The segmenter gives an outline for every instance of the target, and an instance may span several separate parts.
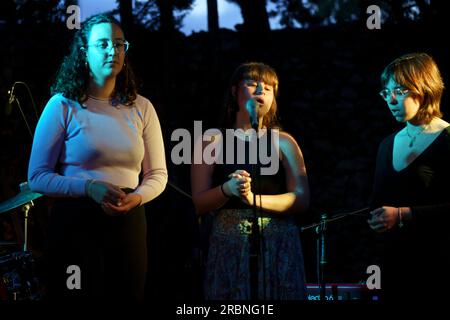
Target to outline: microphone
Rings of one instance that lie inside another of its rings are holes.
[[[12,110],[12,106],[13,104],[16,100],[16,98],[13,92],[13,89],[12,89],[8,91],[8,95],[9,95],[8,101],[6,105],[5,111],[5,115],[8,116],[11,114]]]
[[[253,99],[249,99],[246,104],[246,108],[249,114],[251,125],[253,129],[258,130],[259,119],[258,118],[258,112],[259,104]]]

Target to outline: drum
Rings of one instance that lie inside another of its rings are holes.
[[[0,301],[22,301],[41,300],[41,296],[39,288],[39,283],[37,279],[34,275],[33,264],[33,259],[31,253],[27,252],[14,252],[0,257]]]

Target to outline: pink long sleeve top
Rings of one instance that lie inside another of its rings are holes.
[[[61,196],[78,197],[86,195],[85,186],[89,179],[102,180],[123,187],[133,188],[142,198],[142,205],[156,197],[165,189],[167,181],[167,173],[163,140],[160,124],[154,107],[149,100],[139,95],[132,106],[119,105],[113,106],[109,101],[90,98],[82,104],[57,94],[49,100],[40,118],[36,128],[28,170],[28,178],[31,190],[51,196]]]

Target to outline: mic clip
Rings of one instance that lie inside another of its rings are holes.
[[[8,103],[11,104],[16,100],[16,98],[13,92],[13,89],[9,90],[8,91],[9,98]]]

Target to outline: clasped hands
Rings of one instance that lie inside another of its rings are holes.
[[[251,182],[252,180],[249,173],[244,170],[237,170],[228,176],[229,180],[224,183],[223,187],[227,195],[235,196],[239,198],[245,203],[249,205],[253,205],[253,193],[251,190]]]
[[[135,193],[126,193],[117,186],[107,182],[94,180],[90,183],[87,190],[87,195],[100,205],[102,209],[106,214],[114,216],[125,214],[132,209],[136,207],[141,203],[142,199],[140,195]]]

